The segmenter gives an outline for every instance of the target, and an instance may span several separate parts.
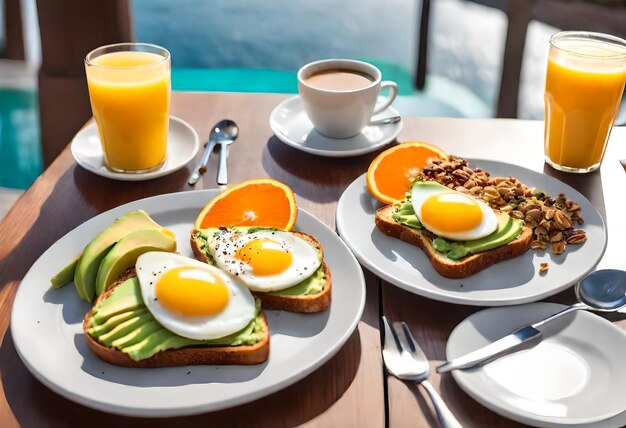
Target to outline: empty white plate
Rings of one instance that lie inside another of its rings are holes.
[[[200,145],[198,135],[194,129],[184,121],[175,117],[170,117],[168,135],[167,158],[163,165],[157,170],[145,173],[118,173],[108,170],[104,164],[104,157],[96,123],[92,122],[77,133],[71,144],[71,151],[77,163],[82,167],[98,175],[117,180],[128,181],[143,181],[167,175],[178,170],[188,163],[197,154]]]
[[[602,421],[626,411],[626,333],[610,322],[589,312],[580,311],[538,328],[545,334],[542,342],[533,348],[505,356],[481,367],[467,370],[456,370],[451,373],[459,386],[481,404],[504,416],[524,423],[541,426],[553,426],[589,423]],[[564,308],[561,304],[540,302],[518,306],[491,308],[475,313],[459,324],[449,337],[446,352],[448,360],[475,350],[509,333],[519,327],[539,320]],[[607,426],[623,425],[615,421]]]
[[[346,157],[359,155],[372,152],[394,140],[403,128],[402,120],[394,124],[371,126],[367,126],[356,136],[344,139],[334,139],[323,136],[316,131],[304,110],[299,96],[295,96],[284,101],[274,108],[270,117],[270,126],[275,135],[284,143],[299,150],[320,156],[333,157]],[[374,120],[400,115],[393,107],[389,107],[371,118]]]

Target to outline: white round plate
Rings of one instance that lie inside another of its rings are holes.
[[[589,423],[601,421],[626,411],[626,367],[623,362],[626,351],[626,333],[606,320],[589,312],[580,311],[539,328],[544,334],[543,341],[533,348],[505,356],[483,366],[472,369],[452,371],[452,375],[461,388],[481,404],[506,417],[528,424],[543,426],[554,426]],[[457,326],[448,339],[446,354],[448,360],[465,354],[486,345],[520,327],[537,321],[566,307],[558,304],[542,302],[504,308],[489,308],[473,314]],[[621,414],[605,426],[623,426],[624,418]]]
[[[379,232],[375,225],[375,211],[382,205],[372,197],[368,191],[364,174],[358,178],[345,190],[338,203],[336,215],[337,230],[361,263],[384,280],[409,291],[432,299],[453,303],[484,306],[495,306],[525,303],[539,300],[565,289],[593,270],[603,255],[607,241],[605,224],[599,213],[585,197],[571,187],[549,176],[515,165],[494,161],[470,159],[470,164],[490,172],[492,176],[513,176],[528,184],[555,196],[562,192],[581,206],[581,215],[586,222],[580,227],[587,232],[587,241],[581,245],[569,245],[564,254],[554,255],[547,251],[530,250],[518,257],[493,265],[482,271],[463,279],[450,279],[437,274],[423,251],[417,247]],[[549,269],[546,275],[539,275],[539,265],[543,262],[549,262]]]
[[[113,413],[136,416],[171,416],[201,413],[233,406],[255,400],[294,383],[319,367],[339,350],[355,329],[363,311],[365,299],[365,284],[361,267],[340,238],[324,224],[306,211],[299,210],[296,229],[313,235],[323,244],[326,261],[332,273],[333,282],[331,307],[327,311],[316,314],[298,314],[280,311],[266,311],[271,333],[271,352],[267,363],[250,366],[193,366],[151,369],[137,369],[118,367],[102,362],[88,349],[82,328],[82,318],[91,305],[79,299],[72,283],[60,289],[50,289],[50,278],[80,252],[94,236],[122,214],[133,209],[145,209],[155,221],[177,234],[179,253],[193,258],[188,240],[195,218],[206,203],[217,194],[217,189],[163,195],[132,202],[99,215],[72,230],[48,249],[29,270],[17,291],[11,317],[11,331],[17,352],[33,375],[52,390],[72,400],[93,408]]]
[[[157,170],[145,173],[118,173],[108,170],[104,165],[104,157],[96,123],[92,122],[77,133],[71,143],[71,150],[74,158],[79,165],[89,171],[101,176],[122,181],[142,181],[152,179],[170,174],[178,170],[188,163],[197,154],[200,145],[198,134],[190,125],[181,119],[174,117],[169,117],[167,156],[165,163]]]
[[[323,136],[316,131],[304,110],[299,96],[295,96],[284,101],[274,108],[270,116],[270,126],[276,137],[286,144],[299,150],[316,155],[328,157],[346,157],[364,154],[372,152],[394,140],[403,128],[402,120],[394,124],[371,126],[366,126],[361,133],[353,137],[344,139],[334,139]],[[374,120],[395,116],[399,116],[399,112],[392,107],[389,107],[371,118]]]

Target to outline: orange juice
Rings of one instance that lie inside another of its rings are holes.
[[[169,52],[155,46],[161,51],[110,50],[98,55],[93,55],[97,50],[89,54],[86,60],[86,72],[92,109],[98,128],[107,167],[115,171],[128,172],[141,172],[157,168],[164,162],[166,155],[170,97],[170,67]],[[137,46],[132,43],[112,46]]]
[[[571,172],[587,172],[598,168],[602,160],[610,133],[618,111],[626,79],[626,42],[622,45],[611,39],[622,40],[610,37],[606,40],[587,37],[571,37],[573,32],[562,32],[552,38],[547,70],[545,93],[545,155],[548,163],[558,169]],[[581,33],[587,35],[594,33]]]

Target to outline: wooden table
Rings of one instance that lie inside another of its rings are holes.
[[[478,308],[435,302],[403,291],[366,272],[367,296],[365,311],[358,327],[345,346],[322,367],[301,381],[279,392],[249,404],[213,413],[169,420],[130,419],[94,411],[56,395],[33,378],[18,357],[8,330],[12,303],[18,285],[30,267],[47,248],[69,231],[95,215],[124,203],[159,194],[188,190],[187,181],[192,165],[166,177],[146,182],[119,182],[96,176],[77,166],[67,148],[18,201],[0,225],[0,376],[0,426],[70,426],[131,424],[138,426],[178,423],[188,425],[219,425],[291,426],[303,424],[310,426],[426,426],[434,423],[430,404],[420,390],[386,375],[381,361],[379,319],[384,312],[391,320],[406,320],[434,366],[443,361],[446,340],[453,327]],[[364,172],[375,153],[348,159],[321,158],[300,152],[281,143],[271,132],[268,122],[270,111],[285,97],[281,95],[177,93],[172,97],[172,113],[190,123],[202,137],[207,136],[211,125],[221,118],[230,117],[240,125],[240,138],[231,148],[230,178],[233,183],[249,178],[270,176],[289,184],[297,195],[298,204],[333,228],[336,203],[346,186]],[[626,129],[615,129],[602,171],[582,176],[560,174],[544,166],[542,150],[543,123],[510,120],[407,118],[399,140],[427,140],[461,156],[509,161],[555,176],[576,188],[590,199],[606,219],[610,233],[608,248],[600,267],[626,267],[620,249],[619,236],[626,236],[626,228],[620,217],[625,208],[624,193],[626,175],[617,159],[626,159]],[[470,399],[449,377],[433,374],[430,379],[465,426],[514,426],[512,422],[493,413]],[[195,188],[215,188],[214,168],[217,160],[212,157],[209,172]],[[550,300],[572,302],[574,293],[567,290]],[[626,321],[616,321],[625,330]]]

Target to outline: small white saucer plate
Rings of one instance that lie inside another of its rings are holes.
[[[626,353],[626,333],[610,322],[597,315],[582,310],[539,328],[544,334],[543,340],[535,347],[505,356],[483,366],[467,370],[457,370],[452,372],[453,377],[462,389],[478,402],[501,415],[520,422],[537,426],[567,426],[592,423],[596,426],[622,426],[626,408],[626,365],[623,360]],[[473,314],[458,325],[448,339],[446,356],[449,360],[480,348],[524,325],[533,323],[566,307],[558,304],[541,302],[509,307],[489,308]]]
[[[360,155],[372,152],[396,139],[403,127],[402,120],[394,124],[371,126],[367,126],[356,136],[344,139],[334,139],[326,137],[318,133],[304,111],[300,96],[295,96],[284,101],[274,108],[270,116],[270,127],[279,140],[288,145],[299,150],[316,155],[328,157],[347,157]],[[376,115],[371,120],[383,119],[394,116],[399,116],[399,112],[391,106]]]
[[[200,144],[198,134],[187,122],[175,117],[170,117],[169,122],[167,154],[166,162],[159,169],[145,173],[119,173],[108,170],[104,164],[104,157],[96,123],[93,121],[78,132],[72,141],[71,146],[72,155],[79,165],[89,171],[101,176],[122,181],[142,181],[156,178],[170,174],[178,170],[192,160],[199,150]]]

